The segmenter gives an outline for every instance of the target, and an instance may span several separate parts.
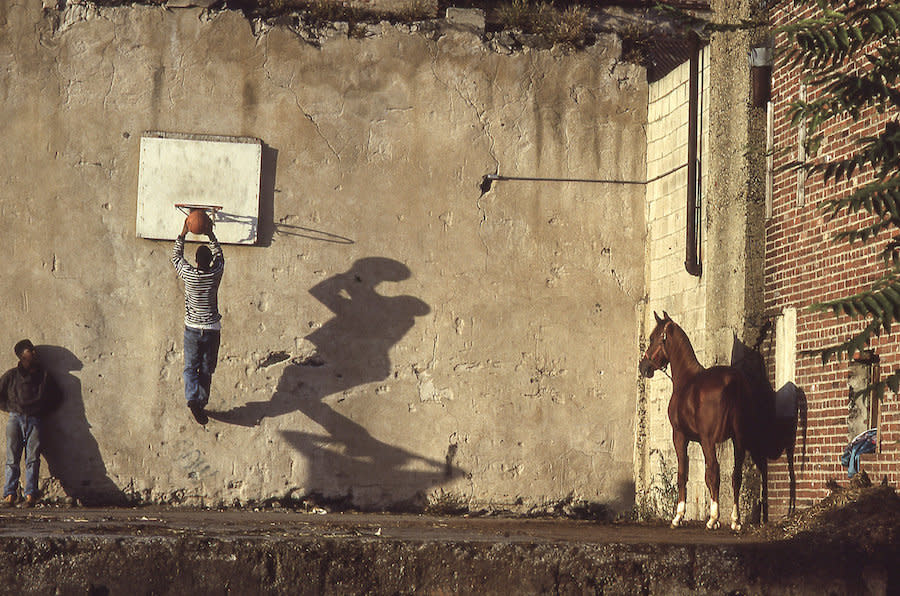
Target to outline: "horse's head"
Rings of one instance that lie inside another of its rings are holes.
[[[666,346],[667,336],[670,326],[675,324],[664,310],[661,318],[654,310],[654,316],[657,323],[649,338],[648,346],[639,364],[639,370],[642,375],[647,378],[652,378],[655,370],[663,370],[669,365],[669,354]]]

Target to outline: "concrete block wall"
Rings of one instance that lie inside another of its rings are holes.
[[[701,70],[700,156],[700,255],[703,276],[694,279],[684,270],[686,200],[684,171],[671,176],[668,184],[648,184],[647,307],[644,318],[644,338],[654,327],[653,311],[665,310],[684,328],[703,366],[730,364],[735,339],[752,346],[758,334],[753,321],[760,319],[762,308],[762,226],[758,225],[764,205],[759,183],[764,177],[750,142],[759,119],[750,104],[749,50],[752,36],[746,31],[714,32],[703,51]],[[660,376],[645,382],[638,403],[636,457],[637,499],[647,515],[672,518],[675,503],[676,465],[667,413],[672,381]],[[687,156],[677,129],[687,125],[687,64],[651,86],[648,131],[648,178],[665,171],[664,165],[677,164],[669,155]],[[686,514],[693,519],[707,518],[709,496],[704,481],[705,464],[699,445],[690,443]],[[720,443],[716,452],[720,467],[720,511],[729,511],[733,500],[730,487],[733,464],[731,442]],[[715,2],[710,3],[716,19],[725,23],[748,18],[758,5],[750,2]],[[759,482],[746,472],[741,502],[742,514],[747,517],[759,492]],[[682,115],[670,114],[669,107],[681,105]]]
[[[666,311],[688,333],[700,361],[707,362],[706,321],[707,288],[705,278],[691,276],[684,268],[685,248],[687,169],[681,169],[647,185],[647,212],[648,238],[647,249],[648,301],[644,319],[645,338],[656,324],[652,313]],[[671,379],[658,372],[653,378],[645,381],[645,390],[639,410],[637,453],[638,502],[645,514],[671,517],[674,513],[677,462],[672,442],[667,410],[672,388]],[[647,140],[647,178],[651,179],[686,163],[687,159],[688,97],[689,67],[687,61],[661,79],[649,85]],[[703,460],[699,445],[689,445],[690,468],[688,487],[687,515],[695,519],[706,515],[708,499],[705,488]],[[709,52],[704,50],[701,55],[702,105],[709,105]],[[708,116],[704,110],[701,120],[701,148],[708,143]],[[701,180],[705,180],[709,170],[701,166]],[[705,236],[702,225],[699,234],[701,241]],[[705,253],[701,244],[701,255]]]

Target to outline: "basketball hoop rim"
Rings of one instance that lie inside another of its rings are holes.
[[[201,204],[183,203],[175,203],[174,206],[185,214],[189,214],[193,210],[201,209],[209,213],[214,214],[223,208],[222,206]]]

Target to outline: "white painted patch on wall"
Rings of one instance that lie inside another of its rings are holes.
[[[248,137],[231,137],[154,132],[147,132],[141,137],[137,205],[136,235],[140,238],[173,240],[180,232],[185,215],[173,206],[178,203],[218,205],[222,207],[215,217],[215,233],[220,242],[232,244],[255,244],[258,236],[262,144],[259,139]],[[206,239],[189,234],[188,239],[196,240]]]
[[[797,331],[797,312],[795,307],[786,307],[776,321],[775,387],[780,388],[789,382],[794,382],[796,361],[797,343],[796,335]]]
[[[432,377],[431,373],[427,371],[415,371],[418,382],[418,388],[419,398],[421,402],[436,402],[440,403],[446,400],[453,400],[455,396],[451,388],[437,388]]]

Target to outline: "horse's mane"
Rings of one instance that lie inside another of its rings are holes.
[[[702,370],[703,368],[696,356],[694,349],[685,331],[675,322],[669,319],[668,324],[668,334],[677,340],[667,347],[670,362],[674,368],[676,360],[681,366]]]

